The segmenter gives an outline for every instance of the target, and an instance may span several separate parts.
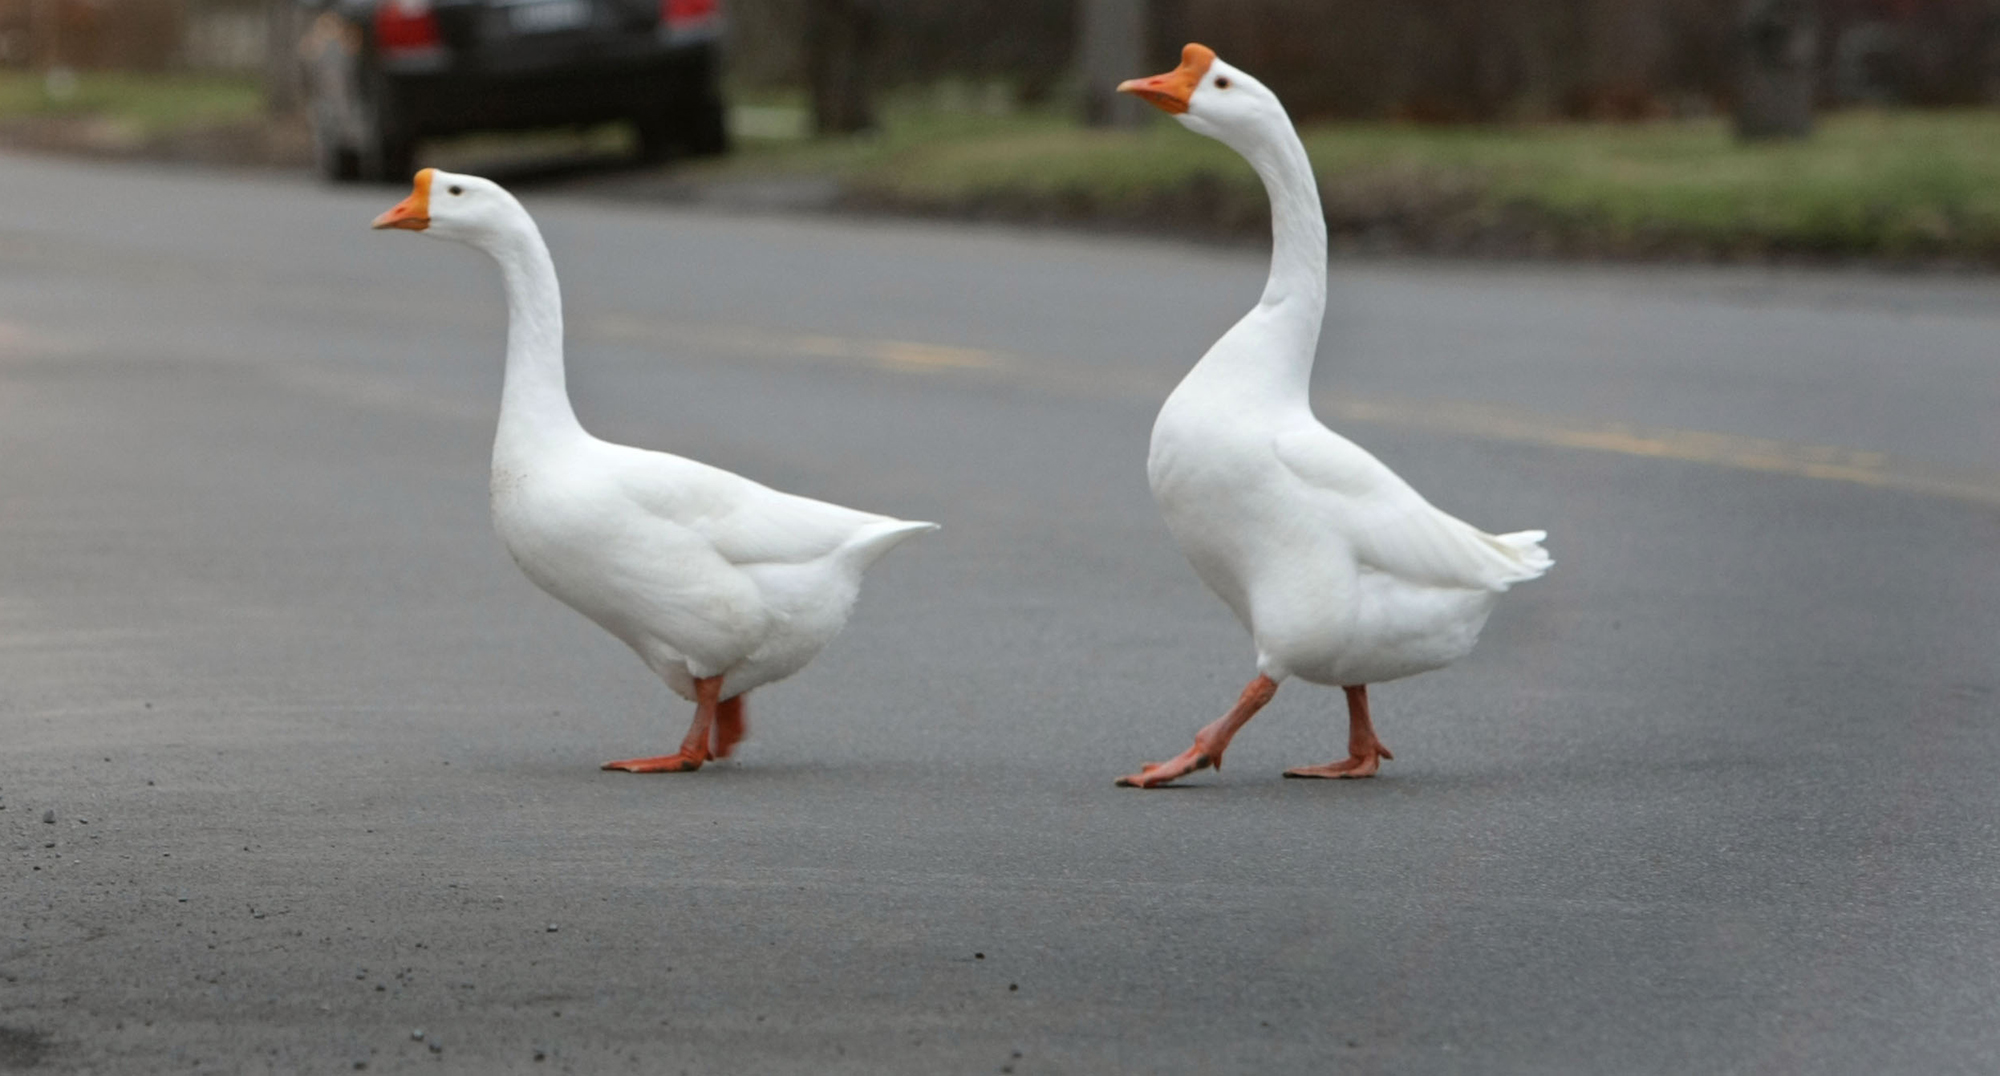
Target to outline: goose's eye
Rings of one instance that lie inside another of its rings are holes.
[[[1231,84],[1229,79],[1225,76],[1217,76],[1213,81],[1213,85],[1219,89],[1228,89]]]
[[[448,187],[448,190],[451,195],[458,196],[463,194],[463,187],[456,185]]]

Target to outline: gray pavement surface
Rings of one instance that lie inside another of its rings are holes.
[[[1294,683],[1237,739],[1224,770],[1157,793],[1113,788],[1112,777],[1181,749],[1253,673],[1243,634],[1172,549],[1145,491],[1144,442],[1158,399],[1262,283],[1257,252],[944,227],[686,214],[528,191],[565,282],[578,412],[602,436],[702,457],[780,487],[946,526],[878,563],[848,631],[802,676],[756,693],[741,760],[680,777],[599,773],[597,763],[675,744],[689,715],[625,650],[523,581],[489,532],[484,489],[504,330],[495,270],[471,250],[365,227],[401,190],[328,191],[297,180],[0,159],[0,1068],[60,1072],[1261,1073],[1963,1073],[2000,1071],[2000,498],[2000,301],[1992,279],[1831,273],[1371,264],[1337,266],[1318,388],[1336,422],[1446,508],[1492,530],[1547,527],[1557,569],[1504,600],[1472,659],[1371,693],[1394,761],[1372,782],[1283,782],[1279,770],[1343,753],[1338,693]],[[1549,443],[1538,425],[1680,430],[1741,447],[1704,464],[1643,438]],[[1927,465],[1972,478],[1944,497],[1895,479]],[[1878,473],[1814,470],[1829,448],[1895,462]],[[1472,405],[1507,422],[1421,422]]]

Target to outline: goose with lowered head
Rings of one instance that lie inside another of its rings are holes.
[[[604,442],[583,430],[572,409],[565,382],[561,301],[551,257],[532,218],[512,195],[488,179],[425,169],[417,174],[411,195],[373,221],[376,229],[406,229],[467,244],[488,253],[501,268],[509,315],[503,387],[491,469],[491,508],[495,531],[527,578],[628,645],[673,690],[697,705],[691,728],[675,754],[608,762],[602,768],[640,772],[684,772],[728,755],[747,732],[743,698],[750,690],[798,672],[845,626],[866,567],[906,537],[936,528],[777,491],[730,472],[670,454]]]
[[[1187,752],[1119,779],[1123,786],[1155,787],[1219,763],[1232,738],[1290,676],[1344,688],[1349,710],[1349,758],[1286,771],[1287,778],[1371,777],[1391,754],[1374,734],[1366,686],[1440,668],[1470,652],[1499,593],[1548,570],[1542,530],[1490,535],[1438,510],[1374,456],[1321,424],[1310,409],[1309,384],[1326,298],[1327,234],[1317,188],[1303,145],[1276,95],[1199,44],[1188,44],[1175,71],[1119,86],[1171,114],[1189,130],[1222,141],[1247,159],[1266,187],[1273,214],[1273,257],[1268,281],[1258,304],[1212,346],[1168,398],[1155,421],[1148,459],[1148,479],[1169,530],[1203,582],[1229,606],[1254,638],[1258,672],[1229,713],[1199,731]]]

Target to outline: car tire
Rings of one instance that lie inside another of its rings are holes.
[[[681,118],[681,138],[689,153],[696,156],[710,156],[724,154],[730,149],[725,104],[715,97],[704,97]]]
[[[634,118],[638,139],[638,154],[641,160],[656,163],[678,156],[710,156],[725,153],[729,147],[725,107],[719,99],[705,95],[692,98],[692,103],[679,103],[655,113]]]
[[[377,130],[367,153],[361,155],[363,177],[369,181],[393,184],[410,180],[414,173],[415,140],[394,130]]]
[[[302,64],[301,80],[305,88],[306,108],[315,170],[323,180],[335,183],[352,183],[361,177],[361,163],[358,151],[347,136],[346,117],[352,114],[353,105],[346,90],[352,80],[345,76],[352,62],[335,44],[322,40],[316,53]]]
[[[351,183],[361,179],[361,162],[359,153],[351,146],[339,139],[335,126],[316,109],[311,124],[315,169],[324,181],[336,183]]]
[[[638,161],[649,163],[659,163],[671,159],[676,149],[673,127],[667,117],[659,115],[640,115],[631,119],[636,133],[636,148]]]
[[[360,110],[365,119],[362,143],[358,156],[361,176],[364,181],[391,184],[408,181],[414,172],[416,140],[407,128],[392,85],[378,74],[369,84]]]

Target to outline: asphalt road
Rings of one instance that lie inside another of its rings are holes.
[[[1169,545],[1142,478],[1147,429],[1166,388],[1259,290],[1258,252],[885,223],[690,215],[530,192],[567,288],[578,412],[602,436],[684,452],[795,491],[944,525],[877,564],[850,628],[804,675],[756,694],[741,760],[680,777],[599,773],[599,761],[672,747],[688,714],[625,650],[522,580],[489,531],[484,492],[504,330],[495,270],[471,250],[365,227],[401,191],[327,191],[301,181],[0,158],[0,1067],[47,1071],[869,1073],[1953,1073],[2000,1069],[2000,282],[1837,273],[1360,264],[1337,267],[1319,378],[1321,411],[1446,508],[1492,530],[1547,527],[1556,570],[1505,599],[1471,660],[1371,694],[1393,762],[1372,782],[1283,782],[1279,770],[1344,752],[1338,693],[1294,683],[1235,741],[1225,770],[1158,793],[1113,788],[1113,777],[1181,749],[1253,673],[1247,640]]]

